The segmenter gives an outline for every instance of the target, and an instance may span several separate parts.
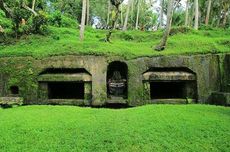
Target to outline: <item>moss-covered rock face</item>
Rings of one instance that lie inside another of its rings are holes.
[[[88,103],[84,103],[84,105],[100,106],[105,104],[107,100],[107,82],[106,77],[109,63],[116,61],[120,61],[126,63],[128,67],[128,77],[127,81],[128,85],[128,100],[124,100],[131,106],[142,105],[146,103],[150,103],[150,86],[148,82],[144,82],[143,74],[151,68],[164,68],[168,69],[173,68],[184,68],[188,69],[194,73],[196,77],[197,85],[195,90],[197,90],[197,98],[199,103],[205,103],[213,91],[220,91],[221,88],[229,92],[229,89],[228,85],[230,81],[229,75],[230,55],[204,55],[182,56],[172,56],[150,57],[145,57],[127,60],[118,56],[79,56],[70,55],[66,56],[59,56],[49,57],[41,59],[37,59],[30,57],[6,58],[0,58],[0,96],[11,96],[10,86],[19,86],[19,96],[24,98],[26,104],[46,104],[45,100],[47,99],[47,92],[42,91],[48,87],[43,84],[39,84],[39,77],[41,73],[47,69],[84,69],[89,72],[92,77],[92,86],[87,86],[87,99],[91,99]],[[66,101],[62,104],[73,104],[73,101],[69,102]]]
[[[229,55],[224,55],[223,61],[222,64],[223,71],[222,72],[222,91],[227,92],[229,92],[230,94],[230,55],[228,54]]]

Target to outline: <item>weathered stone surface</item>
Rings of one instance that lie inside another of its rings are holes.
[[[109,63],[116,61],[125,62],[128,66],[128,98],[127,100],[128,104],[132,106],[146,104],[150,97],[149,91],[145,91],[149,88],[148,84],[143,82],[143,74],[151,68],[187,68],[192,71],[196,77],[197,85],[197,98],[199,103],[207,103],[210,96],[214,91],[219,91],[223,88],[226,92],[229,91],[230,78],[229,77],[229,66],[230,54],[213,55],[212,55],[174,56],[145,57],[128,60],[118,56],[95,56],[91,55],[85,56],[76,56],[72,55],[47,57],[42,59],[37,59],[30,57],[0,58],[0,96],[7,96],[10,94],[9,90],[10,86],[18,86],[20,90],[20,94],[19,95],[23,97],[26,104],[47,104],[46,100],[47,92],[42,91],[48,88],[46,84],[40,85],[38,82],[40,74],[48,68],[84,68],[91,74],[92,82],[91,90],[92,94],[90,103],[87,103],[94,106],[100,106],[105,104],[108,99],[107,96],[106,74]],[[59,104],[66,101],[58,101],[57,104]],[[86,93],[90,96],[89,92]],[[68,103],[74,103],[73,101]]]
[[[59,82],[72,81],[76,81],[91,82],[92,80],[91,76],[89,74],[85,73],[79,73],[75,74],[45,74],[41,75],[38,77],[38,81],[49,82]]]
[[[225,55],[220,55],[220,67],[221,81],[222,79],[221,84],[222,84],[221,91],[224,92],[230,92],[230,54],[223,54]]]
[[[0,105],[22,105],[23,103],[23,98],[17,97],[0,97]]]
[[[144,88],[143,83],[143,79],[141,73],[143,74],[147,71],[152,68],[187,68],[191,71],[196,74],[197,80],[197,88],[198,102],[201,103],[207,103],[208,101],[208,97],[210,96],[213,91],[218,91],[220,88],[220,75],[218,65],[219,58],[218,55],[196,55],[192,56],[166,56],[147,58],[148,57],[143,58],[139,58],[134,60],[130,60],[128,63],[129,71],[130,71],[129,78],[129,84],[136,84],[134,85],[129,86],[129,98],[130,104],[135,105],[139,105],[139,102],[144,102],[140,100],[140,96],[142,96],[142,100],[146,94],[143,89]]]
[[[157,81],[161,80],[174,81],[179,81],[190,80],[188,81],[192,80],[196,80],[196,76],[194,74],[187,72],[181,71],[175,72],[177,71],[173,72],[172,71],[168,72],[161,72],[155,71],[157,72],[147,72],[143,74],[143,80],[152,80]]]
[[[211,98],[211,102],[212,104],[221,105],[230,106],[230,93],[224,92],[213,92]]]
[[[88,100],[72,99],[49,99],[45,101],[46,102],[42,104],[60,105],[69,105],[84,106],[89,106],[91,105],[89,101]]]
[[[197,102],[193,99],[153,99],[155,100],[150,100],[145,103],[158,104],[190,104],[195,103]]]

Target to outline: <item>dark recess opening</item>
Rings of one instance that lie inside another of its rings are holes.
[[[104,105],[104,108],[115,109],[122,109],[131,108],[128,104],[124,104],[116,103],[110,104],[106,103],[108,104]]]
[[[150,87],[151,99],[168,99],[173,98],[186,98],[185,87],[186,87],[186,83],[184,82],[150,82]]]
[[[19,93],[19,87],[17,86],[11,86],[10,89],[12,95],[18,95]]]
[[[113,97],[111,96],[119,97],[123,97],[125,100],[127,97],[127,91],[128,85],[127,81],[128,73],[128,67],[126,63],[118,61],[114,61],[109,64],[107,72],[107,93],[108,97]]]
[[[50,82],[52,83],[48,83],[48,93],[49,99],[84,99],[84,83],[76,82]]]

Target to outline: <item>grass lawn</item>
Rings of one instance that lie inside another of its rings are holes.
[[[148,105],[145,106],[127,109],[106,109],[86,108],[66,106],[30,106],[18,107],[10,109],[0,109],[0,152],[22,151],[25,152],[35,151],[39,152],[56,151],[121,151],[196,151],[202,152],[205,151],[230,151],[230,107],[223,107],[204,105]]]
[[[192,29],[185,32],[179,32],[169,37],[167,48],[161,52],[154,51],[153,49],[161,40],[163,32],[161,31],[152,32],[136,31],[129,31],[125,32],[119,31],[115,31],[112,36],[112,43],[106,43],[100,40],[104,39],[107,32],[106,30],[96,30],[89,28],[86,29],[85,34],[85,38],[84,42],[79,42],[79,30],[70,28],[64,28],[50,27],[50,34],[47,36],[32,35],[24,36],[20,39],[12,43],[0,44],[0,57],[23,56],[32,56],[36,58],[40,58],[50,56],[74,54],[75,55],[117,55],[122,56],[128,59],[133,58],[147,56],[176,55],[180,54],[185,55],[196,54],[219,53],[230,53],[230,29],[223,30],[225,29],[202,30],[196,31]]]

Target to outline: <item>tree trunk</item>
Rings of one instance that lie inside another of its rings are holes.
[[[188,26],[189,12],[189,0],[187,0],[186,3],[186,9],[185,22],[185,26]]]
[[[161,29],[163,26],[163,22],[164,8],[164,0],[160,0],[160,8],[161,6],[160,15],[160,25],[159,25]]]
[[[108,0],[108,4],[107,17],[107,27],[109,24],[110,18],[111,4],[110,0]]]
[[[137,9],[136,22],[135,21],[136,25],[135,23],[135,29],[138,30],[139,20],[140,8],[140,4],[139,0],[137,2]]]
[[[80,35],[80,40],[83,41],[84,39],[84,32],[85,28],[86,14],[86,7],[87,3],[86,5],[87,1],[88,0],[82,0],[82,13],[81,20]]]
[[[13,18],[14,16],[13,10],[8,7],[4,2],[3,0],[0,0],[0,9],[2,9],[7,17]]]
[[[198,0],[195,0],[195,20],[194,29],[197,30],[198,30],[199,22],[199,4]]]
[[[123,12],[123,6],[121,4],[120,14],[121,20],[120,24],[121,23],[122,26],[123,24],[123,15],[122,10]]]
[[[24,3],[22,3],[22,7],[27,10],[34,14],[36,17],[38,14],[38,13],[29,7]]]
[[[163,36],[161,43],[157,46],[156,45],[155,50],[160,51],[164,50],[166,46],[167,40],[170,32],[171,26],[171,22],[173,14],[173,8],[174,0],[169,0],[167,11],[167,20],[166,29]]]
[[[223,3],[223,13],[224,13],[223,17],[223,21],[222,26],[225,27],[226,25],[228,12],[230,5],[230,3],[226,1],[226,2]]]
[[[90,11],[90,5],[89,0],[87,0],[87,2],[86,7],[87,5],[86,10],[87,10],[86,15],[87,15],[86,20],[86,25],[88,26],[89,25]]]
[[[208,0],[208,5],[207,12],[205,20],[205,25],[208,25],[209,24],[209,20],[211,8],[211,5],[212,1],[210,0]]]
[[[112,21],[112,28],[111,28],[106,36],[105,42],[110,42],[110,38],[114,29],[115,29],[115,25],[117,20],[119,16],[120,10],[119,11],[119,6],[120,5],[116,6],[116,12],[115,16]]]
[[[220,27],[221,20],[221,16],[222,12],[221,11],[223,10],[219,10],[219,13],[216,25],[216,27]]]
[[[134,1],[136,0],[132,0],[131,9],[131,18],[132,26],[131,24],[132,28],[134,27],[133,24],[134,19],[133,21],[134,16],[133,18],[134,14]]]
[[[194,3],[193,3],[191,11],[191,16],[189,16],[189,26],[194,26],[194,21],[193,23],[195,16],[195,7]]]
[[[132,0],[129,0],[127,8],[126,16],[123,28],[123,31],[126,31],[127,29],[128,20],[129,16],[129,13],[132,2]]]
[[[224,12],[224,16],[222,26],[225,27],[226,26],[227,18],[227,12]]]
[[[35,4],[36,0],[33,0],[32,3],[32,10],[35,10]]]

